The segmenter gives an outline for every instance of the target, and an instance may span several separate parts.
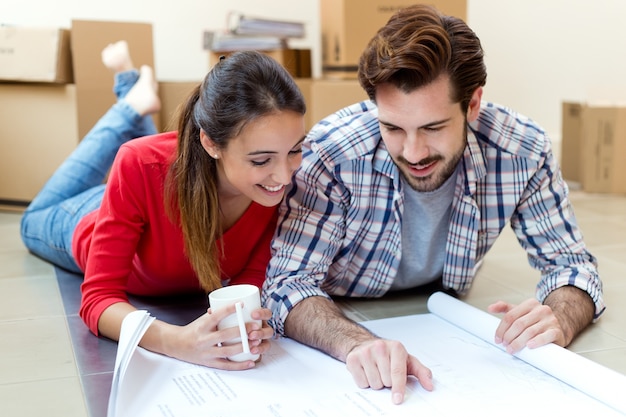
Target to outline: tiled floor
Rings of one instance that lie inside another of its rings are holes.
[[[4,417],[25,417],[45,415],[51,417],[85,417],[89,415],[81,382],[78,360],[74,350],[58,282],[52,266],[29,254],[19,239],[19,213],[0,212],[0,415]],[[599,322],[583,333],[572,345],[570,349],[604,365],[626,374],[626,236],[626,197],[591,195],[575,191],[572,196],[576,213],[590,249],[599,259],[608,309]],[[481,309],[497,298],[515,302],[532,296],[538,274],[528,266],[524,253],[517,243],[512,232],[507,230],[485,260],[475,284],[465,301]],[[425,312],[426,296],[419,294],[405,294],[374,301],[339,301],[349,314],[356,319],[362,320]]]

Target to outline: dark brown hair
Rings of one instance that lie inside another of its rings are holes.
[[[202,146],[200,139],[201,129],[219,147],[224,149],[232,138],[236,137],[248,123],[260,117],[283,110],[289,110],[302,114],[307,110],[301,92],[288,72],[274,60],[259,52],[247,51],[235,53],[228,57],[220,60],[193,91],[181,109],[179,118],[177,155],[168,175],[166,186],[166,202],[171,217],[181,224],[185,245],[186,253],[203,289],[210,291],[221,286],[220,251],[217,242],[221,234],[217,168],[215,160],[211,158]]]
[[[452,88],[452,102],[461,102],[461,109],[465,112],[474,91],[486,83],[486,68],[484,62],[484,56],[480,41],[474,32],[459,18],[443,15],[431,6],[419,4],[400,9],[377,33],[367,46],[360,59],[358,76],[359,81],[371,100],[375,101],[376,87],[383,83],[390,83],[405,92],[411,92],[430,83],[445,73],[449,76]]]

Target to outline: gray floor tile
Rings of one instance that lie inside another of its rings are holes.
[[[0,321],[38,318],[51,316],[64,317],[64,312],[60,297],[58,285],[54,276],[44,275],[37,276],[33,275],[20,277],[0,279],[0,304],[2,308],[0,311]]]
[[[88,417],[87,412],[83,398],[81,385],[78,376],[65,378],[43,379],[29,382],[9,384],[0,384],[0,415],[4,417],[34,417],[38,416],[57,417]]]
[[[0,385],[14,383],[61,378],[73,377],[78,375],[71,344],[68,334],[65,317],[60,316],[48,318],[26,319],[11,321],[0,321],[0,333],[2,337],[2,355],[0,355]]]

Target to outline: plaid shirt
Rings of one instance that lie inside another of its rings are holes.
[[[399,172],[381,139],[375,104],[365,101],[345,108],[319,122],[309,134],[304,147],[303,162],[280,209],[279,225],[272,245],[273,253],[263,291],[263,303],[273,311],[272,325],[279,334],[284,333],[284,322],[290,309],[303,299],[312,296],[380,297],[388,291],[396,275],[401,256],[401,227],[404,199]],[[542,273],[536,289],[537,298],[541,301],[552,291],[561,286],[573,285],[587,292],[595,302],[595,319],[603,312],[602,285],[597,273],[596,260],[587,250],[576,222],[565,183],[545,132],[530,120],[503,107],[483,102],[479,118],[469,125],[467,141],[456,185],[447,240],[442,284],[462,294],[470,288],[479,262],[491,247],[508,222],[528,255],[529,263]]]

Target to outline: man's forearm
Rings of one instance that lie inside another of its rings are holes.
[[[550,293],[544,301],[544,304],[550,306],[558,320],[564,333],[565,342],[565,346],[569,345],[578,334],[592,322],[595,309],[593,301],[587,293],[573,286],[565,286],[557,289]]]
[[[290,311],[285,323],[285,335],[302,343],[320,350],[339,360],[345,362],[348,353],[356,346],[365,341],[375,339],[374,335],[362,326],[346,317],[332,301],[320,296],[306,298],[300,302]]]

